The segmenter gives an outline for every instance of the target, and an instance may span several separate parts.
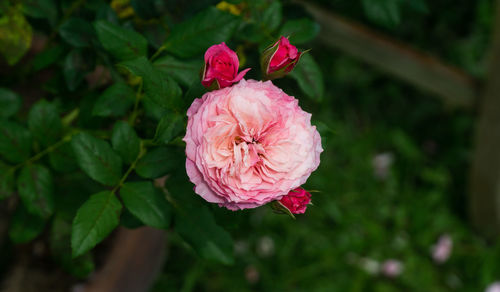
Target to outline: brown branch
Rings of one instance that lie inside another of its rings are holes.
[[[475,83],[474,79],[461,70],[445,64],[435,58],[420,52],[405,44],[380,34],[362,25],[355,23],[304,0],[294,0],[304,6],[308,12],[312,14],[321,27],[319,38],[323,43],[364,61],[386,72],[404,80],[424,90],[432,93],[443,99],[446,104],[469,107],[474,105],[475,93]]]

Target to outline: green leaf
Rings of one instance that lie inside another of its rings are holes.
[[[14,92],[4,88],[0,88],[0,119],[3,118],[8,118],[14,115],[18,112],[21,107],[21,103],[22,103],[21,99],[18,94]]]
[[[94,29],[90,23],[83,19],[74,17],[75,18],[70,18],[61,25],[59,29],[59,33],[64,40],[69,44],[75,47],[83,48],[91,46],[93,41],[95,37],[95,33]]]
[[[269,5],[264,11],[262,14],[261,24],[262,28],[266,30],[269,33],[273,32],[276,28],[277,29],[281,22],[282,16],[282,6],[280,1],[271,1]]]
[[[93,107],[92,114],[96,116],[107,117],[120,117],[124,116],[134,103],[135,97],[135,92],[126,84],[122,82],[118,82],[107,88],[100,96]]]
[[[84,279],[88,277],[91,272],[96,268],[92,257],[90,253],[86,253],[81,256],[74,259],[72,258],[71,249],[71,222],[66,221],[59,216],[56,216],[53,221],[50,234],[49,240],[51,255],[61,266],[65,270],[74,276],[80,279]]]
[[[43,51],[35,56],[32,62],[34,71],[38,71],[41,70],[53,64],[59,60],[60,60],[63,55],[65,51],[64,47],[61,45],[56,45],[54,46],[49,48]]]
[[[143,222],[141,221],[127,210],[128,209],[124,209],[124,210],[122,213],[120,220],[120,224],[128,229],[134,229],[140,227],[145,226]]]
[[[404,2],[401,0],[380,0],[376,1],[370,0],[362,0],[363,8],[365,13],[368,18],[378,24],[388,27],[392,27],[396,26],[400,23],[401,19],[401,6]]]
[[[67,173],[71,172],[77,169],[78,167],[74,153],[70,143],[65,143],[49,153],[49,161],[52,168],[58,172]]]
[[[140,140],[132,127],[127,123],[123,121],[118,121],[113,128],[111,136],[111,141],[113,149],[122,157],[123,161],[129,164],[135,160],[139,154],[140,148]]]
[[[140,34],[136,32],[105,21],[95,21],[94,26],[99,40],[106,51],[107,51],[116,58],[120,60],[128,60],[147,55],[147,40]]]
[[[165,194],[160,190],[155,188],[151,182],[130,182],[124,184],[120,191],[121,197],[125,206],[131,213],[145,224],[156,228],[165,229],[170,226],[170,206],[165,197]]]
[[[176,81],[182,85],[188,87],[195,81],[199,81],[199,73],[203,65],[201,60],[179,60],[172,56],[168,55],[158,59],[154,62],[154,66],[159,70],[164,73],[171,77]]]
[[[105,185],[112,186],[117,184],[121,178],[122,162],[121,158],[112,150],[108,143],[89,134],[85,133],[79,133],[73,138],[71,143],[80,168],[89,176],[93,179]]]
[[[31,213],[43,218],[48,218],[54,213],[54,186],[52,174],[50,173],[49,169],[41,165],[26,165],[21,171],[17,180],[18,192],[21,199],[27,210]]]
[[[7,198],[11,196],[14,192],[14,175],[13,171],[10,171],[10,167],[2,162],[0,160],[0,200],[2,200]]]
[[[301,18],[303,19],[299,19],[291,20],[286,22],[281,29],[279,34],[286,37],[289,37],[290,42],[294,45],[301,44],[308,42],[312,40],[316,37],[319,32],[320,28],[319,24],[310,19],[306,18]]]
[[[163,117],[160,121],[157,127],[155,136],[154,141],[157,143],[162,143],[166,144],[173,140],[176,137],[182,133],[185,128],[184,120],[183,116],[177,113],[172,112]]]
[[[144,57],[141,57],[136,59],[124,62],[120,64],[135,75],[143,78],[143,85],[146,96],[149,99],[159,106],[169,109],[179,109],[185,104],[181,97],[183,92],[175,81],[157,69]]]
[[[324,93],[324,85],[323,76],[320,68],[313,58],[310,54],[306,53],[301,56],[300,60],[294,69],[289,75],[297,81],[299,86],[306,95],[312,99],[318,102],[322,100]]]
[[[32,28],[18,7],[9,7],[4,13],[2,17],[0,17],[0,52],[5,58],[9,65],[13,65],[19,61],[30,48],[33,34]]]
[[[179,57],[184,58],[191,57],[203,53],[209,47],[214,44],[220,43],[228,40],[234,32],[238,22],[238,18],[228,13],[219,10],[214,7],[212,7],[174,27],[170,35],[165,42],[165,46],[168,51]]]
[[[58,9],[55,0],[23,0],[23,11],[31,17],[36,18],[46,18],[53,27],[57,23]]]
[[[72,50],[66,57],[64,61],[63,69],[63,73],[67,86],[70,91],[75,91],[84,79],[85,74],[88,70],[88,66],[87,62],[80,51],[76,50]]]
[[[62,123],[57,109],[55,105],[44,100],[40,100],[32,107],[29,113],[28,118],[28,126],[34,138],[38,140],[44,147],[48,147],[56,142],[61,138],[62,134]]]
[[[200,256],[208,260],[214,260],[226,264],[231,264],[234,262],[233,249],[233,242],[229,233],[227,232],[217,224],[212,214],[200,197],[193,192],[193,186],[187,179],[185,172],[178,172],[169,177],[166,182],[166,186],[170,194],[175,201],[175,229],[184,240],[191,245]]]
[[[26,128],[19,124],[14,122],[0,120],[0,156],[4,157],[8,162],[18,163],[22,162],[26,160],[30,157],[31,149],[32,138],[30,132]]]
[[[119,218],[122,207],[120,201],[116,198],[114,194],[108,191],[104,191],[93,195],[84,203],[78,211],[73,222],[72,235],[71,240],[72,254],[74,258],[83,254],[90,250],[98,243],[104,239],[119,223]]]
[[[185,155],[183,150],[178,147],[171,147],[165,146],[156,148],[149,152],[143,157],[139,160],[136,166],[136,173],[142,177],[147,178],[157,178],[165,175],[179,168],[180,165],[184,165],[185,161]]]
[[[26,243],[36,238],[44,229],[46,223],[44,219],[36,215],[30,213],[26,210],[24,206],[20,204],[16,209],[11,221],[9,229],[9,237],[11,241],[17,244],[22,243]]]

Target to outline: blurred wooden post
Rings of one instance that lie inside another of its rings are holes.
[[[440,60],[427,54],[421,52],[404,43],[381,34],[370,28],[344,18],[329,11],[304,0],[295,0],[293,1],[304,6],[320,25],[321,29],[318,39],[326,45],[332,47],[363,61],[381,70],[435,95],[440,98],[446,103],[453,106],[474,107],[476,94],[475,80],[462,70],[453,66],[444,63]]]
[[[495,22],[493,30],[492,43],[490,50],[490,58],[487,79],[485,83],[481,97],[479,111],[479,119],[476,126],[475,151],[472,162],[470,192],[470,213],[472,221],[475,227],[486,235],[492,236],[500,234],[500,1],[496,0],[496,5]]]
[[[104,264],[100,270],[96,271],[95,275],[90,280],[80,291],[87,292],[148,292],[161,270],[162,265],[165,258],[166,244],[166,231],[156,229],[149,227],[142,227],[131,230],[121,227],[118,231],[114,244]]]

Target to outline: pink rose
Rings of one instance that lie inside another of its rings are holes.
[[[304,189],[299,187],[291,191],[285,196],[284,195],[279,202],[287,208],[291,213],[296,214],[301,214],[305,213],[307,206],[311,200],[311,194]]]
[[[261,58],[261,65],[265,76],[269,79],[273,79],[282,77],[291,71],[299,61],[302,52],[298,52],[297,48],[295,46],[291,45],[288,39],[282,36],[281,36],[278,42],[277,42],[264,51]]]
[[[227,47],[224,42],[218,45],[214,45],[207,49],[204,56],[205,62],[202,74],[202,85],[208,88],[217,89],[230,86],[234,83],[240,81],[243,77],[250,69],[250,68],[243,70],[238,75],[239,61],[236,53]]]
[[[310,174],[318,167],[322,150],[320,134],[310,122],[311,114],[304,112],[298,105],[298,101],[285,93],[269,81],[242,80],[236,85],[207,93],[193,102],[187,113],[188,119],[186,135],[183,139],[186,143],[186,167],[189,178],[195,185],[195,192],[209,202],[216,203],[231,210],[254,208],[275,200],[279,200],[290,191],[305,183]]]

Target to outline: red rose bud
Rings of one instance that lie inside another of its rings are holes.
[[[266,49],[263,53],[261,57],[261,66],[264,74],[267,79],[273,79],[280,78],[284,76],[292,70],[298,62],[301,56],[305,52],[299,52],[295,46],[291,45],[288,39],[282,36],[281,36],[279,40],[271,46]]]
[[[279,201],[282,205],[288,209],[291,213],[296,214],[301,214],[305,213],[307,206],[311,201],[311,194],[302,188],[299,187],[291,191],[280,200]]]
[[[218,89],[230,86],[234,83],[240,81],[250,68],[243,70],[238,75],[239,61],[236,53],[227,47],[224,42],[220,44],[211,46],[205,53],[204,60],[205,58],[205,64],[202,71],[201,82],[204,87],[211,89]]]

